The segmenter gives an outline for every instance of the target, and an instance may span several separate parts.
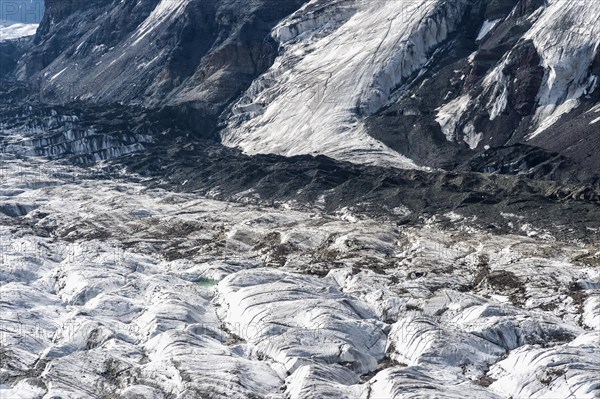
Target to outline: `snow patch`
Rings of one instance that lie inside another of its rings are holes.
[[[490,31],[501,21],[501,19],[498,19],[494,20],[485,20],[483,24],[476,39],[476,41],[480,41],[485,38]]]
[[[480,131],[478,134],[475,130],[475,127],[471,121],[463,130],[464,135],[463,140],[469,147],[471,149],[476,149],[481,141],[483,135]]]
[[[170,20],[173,20],[177,18],[182,14],[190,0],[161,0],[160,2],[144,22],[138,27],[136,32],[132,36],[133,41],[132,45],[136,45],[148,35],[162,24]]]
[[[555,123],[565,114],[576,108],[581,103],[576,99],[571,99],[559,104],[551,104],[543,105],[538,107],[533,118],[538,127],[534,132],[527,136],[527,141],[535,137],[547,129]]]
[[[453,100],[439,108],[437,113],[436,120],[440,126],[448,141],[455,141],[454,133],[460,120],[460,119],[468,107],[471,99],[469,95],[463,95]]]
[[[57,73],[50,78],[49,81],[52,81],[56,79],[57,78],[68,69],[68,66],[67,66]]]

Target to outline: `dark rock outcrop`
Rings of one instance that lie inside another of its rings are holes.
[[[22,38],[22,39],[6,41],[0,41],[0,79],[9,79],[17,66],[18,62],[25,53],[31,42],[30,38]],[[8,86],[8,82],[2,86]]]
[[[303,3],[299,0],[280,1],[262,0],[243,5],[235,1],[224,2],[187,0],[175,1],[123,1],[97,0],[87,1],[48,1],[46,14],[35,38],[35,45],[21,62],[19,76],[20,80],[35,81],[45,102],[64,103],[76,100],[106,104],[115,102],[153,106],[188,103],[208,114],[216,115],[248,86],[254,78],[271,65],[278,50],[269,35],[271,28],[281,19],[295,10]]]
[[[600,160],[598,145],[600,141],[600,125],[590,125],[593,116],[586,112],[598,103],[600,89],[581,97],[578,108],[562,116],[560,121],[546,130],[543,135],[531,139],[530,135],[535,129],[533,118],[539,104],[538,94],[548,73],[532,40],[523,37],[531,28],[539,13],[547,4],[541,0],[474,1],[470,12],[465,14],[462,28],[447,40],[433,55],[426,68],[404,86],[396,101],[367,119],[367,128],[370,135],[403,154],[425,165],[450,169],[460,165],[476,165],[489,155],[488,148],[496,149],[508,146],[507,150],[493,151],[495,160],[508,165],[515,161],[514,145],[536,146],[535,153],[557,153],[560,157],[551,157],[546,160],[547,164],[558,163],[533,174],[556,178],[575,178],[598,175]],[[441,106],[466,97],[469,103],[461,110],[454,110],[457,120],[450,137],[446,137],[436,119]],[[600,75],[600,56],[596,56],[590,66],[588,75],[592,80]],[[493,28],[481,39],[476,39],[484,21],[497,21]],[[495,105],[502,110],[492,116],[490,108]],[[491,85],[483,83],[493,74],[497,74]],[[501,174],[506,169],[500,166],[490,168]],[[569,173],[555,173],[567,164]],[[509,157],[503,161],[499,160],[501,155]],[[473,171],[481,171],[478,165]]]

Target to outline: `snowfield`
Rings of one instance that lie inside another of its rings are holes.
[[[0,23],[0,42],[4,41],[17,39],[23,37],[35,35],[36,31],[38,27],[38,24],[26,24],[20,23],[8,24],[4,24]]]
[[[535,237],[495,236],[472,229],[458,213],[429,219],[420,227],[399,226],[353,214],[351,208],[332,216],[324,213],[221,202],[189,194],[147,188],[141,183],[100,176],[91,169],[80,169],[34,158],[1,154],[0,195],[0,352],[0,397],[5,398],[87,398],[91,397],[156,398],[388,398],[423,397],[489,398],[562,397],[592,398],[600,396],[600,248]],[[443,230],[435,220],[446,217],[454,221],[454,228]]]

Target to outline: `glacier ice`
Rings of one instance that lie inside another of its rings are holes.
[[[570,391],[580,397],[597,397],[600,277],[596,267],[578,259],[598,260],[598,249],[538,237],[495,235],[460,227],[463,220],[458,214],[447,214],[457,228],[438,226],[433,219],[422,226],[399,226],[340,210],[338,214],[222,202],[190,194],[154,189],[121,178],[101,179],[95,172],[37,158],[2,153],[2,178],[0,182],[0,268],[2,376],[1,396],[32,398],[110,396],[163,398],[208,396],[236,398],[263,397],[271,399],[317,397],[368,398],[428,395],[461,398],[540,397],[561,396]],[[516,214],[505,222],[524,223]]]
[[[562,114],[567,113],[580,104],[578,99],[590,89],[589,70],[591,63],[600,49],[600,27],[596,22],[600,12],[600,3],[592,1],[572,1],[550,0],[547,7],[524,38],[532,40],[541,58],[545,73],[544,79],[538,95],[538,106],[534,118],[534,122],[538,128],[529,137],[535,137],[559,119]]]
[[[254,82],[242,98],[234,105],[222,135],[225,144],[240,147],[247,153],[276,153],[286,155],[309,154],[322,154],[353,162],[376,163],[405,167],[415,167],[414,162],[390,149],[367,134],[362,127],[362,119],[378,110],[388,102],[391,93],[426,63],[430,52],[454,30],[466,5],[466,1],[441,2],[425,0],[411,2],[391,1],[333,1],[313,0],[279,24],[272,33],[284,51],[269,70]]]

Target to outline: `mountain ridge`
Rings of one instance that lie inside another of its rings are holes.
[[[50,0],[36,36],[15,48],[11,41],[0,44],[7,48],[4,75],[13,76],[28,87],[29,100],[44,104],[140,105],[148,110],[181,106],[194,110],[205,137],[219,135],[224,145],[239,147],[247,153],[273,153],[282,155],[321,154],[352,162],[410,168],[462,170],[484,158],[498,162],[485,168],[492,173],[519,173],[561,180],[593,180],[600,169],[600,126],[596,115],[600,94],[593,83],[600,72],[599,36],[593,28],[582,40],[572,42],[577,53],[569,57],[546,50],[549,32],[554,32],[558,43],[575,34],[581,13],[600,13],[600,7],[583,2],[524,0],[499,0],[423,1],[410,3],[314,0],[296,1],[255,0],[249,3],[181,0],[63,2]],[[549,81],[557,60],[568,66],[575,59],[583,65],[560,73],[573,75],[573,82]],[[326,46],[357,48],[346,63]],[[542,168],[526,154],[545,152]],[[548,115],[544,132],[537,132],[541,114]],[[391,30],[376,24],[388,17]],[[372,63],[351,60],[382,58]],[[519,164],[520,168],[504,168],[505,164]],[[359,43],[374,43],[372,48]]]

